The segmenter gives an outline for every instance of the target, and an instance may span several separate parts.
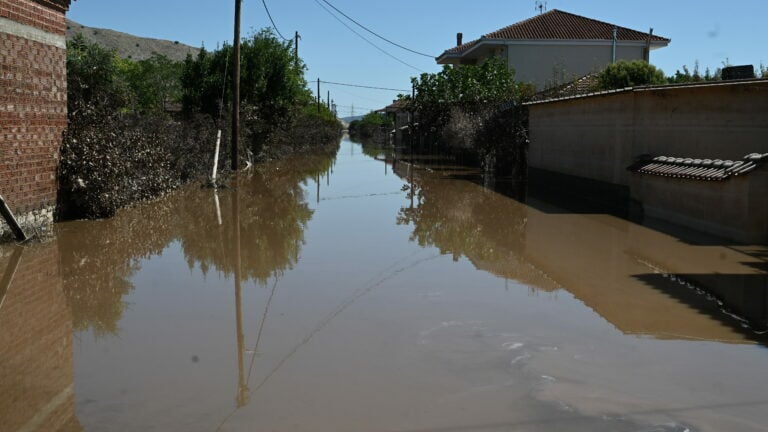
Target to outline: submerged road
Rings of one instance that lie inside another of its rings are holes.
[[[468,180],[474,174],[459,166],[423,157],[418,168],[382,160],[378,152],[344,139],[338,152],[296,157],[260,165],[217,192],[192,185],[154,202],[123,210],[110,220],[60,223],[54,242],[17,249],[0,247],[0,411],[1,431],[403,431],[768,431],[768,351],[765,344],[767,247],[731,244],[666,227],[640,225],[606,214],[570,211],[532,196],[521,202]]]

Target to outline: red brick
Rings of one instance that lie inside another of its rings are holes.
[[[0,168],[4,174],[0,176],[0,192],[15,212],[23,213],[45,207],[55,200],[56,192],[55,174],[62,133],[66,125],[66,87],[65,50],[0,32],[0,111]],[[61,35],[65,33],[66,26],[63,10],[53,10],[43,5],[49,0],[38,2],[30,0],[0,0],[0,16]]]

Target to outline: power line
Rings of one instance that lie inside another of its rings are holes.
[[[434,58],[434,56],[417,51],[406,47],[390,40],[386,38],[371,30],[351,17],[340,10],[328,1],[326,0],[321,0],[325,3],[332,8],[337,12],[363,29],[375,36],[397,47],[415,54],[430,58]]]
[[[290,39],[285,38],[281,33],[275,24],[275,23],[267,6],[266,1],[267,0],[262,0],[263,5],[270,20],[272,24],[272,26],[279,36],[285,41],[290,41]]]
[[[391,54],[378,46],[362,35],[351,27],[345,22],[330,10],[322,3],[318,0],[313,0],[321,7],[335,19],[359,37],[378,50],[389,57],[408,67],[423,73],[427,72],[406,62]]]
[[[377,109],[371,108],[358,106],[344,105],[337,105],[337,108],[341,108],[339,109],[346,112],[351,112],[352,110],[375,111],[382,109],[380,108],[375,108]]]
[[[400,89],[390,88],[371,86],[353,84],[325,81],[321,80],[320,82],[326,84],[336,85],[350,87],[370,89],[379,90],[391,91],[406,92],[406,93],[412,90]]]

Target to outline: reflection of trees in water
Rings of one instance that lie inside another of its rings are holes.
[[[133,289],[130,279],[139,268],[140,260],[159,254],[172,239],[173,209],[162,200],[148,204],[143,204],[129,210],[120,212],[113,218],[97,221],[82,221],[66,223],[58,226],[57,235],[60,253],[64,292],[73,315],[74,330],[93,330],[96,335],[117,333],[117,324],[126,305],[121,299]]]
[[[179,239],[190,267],[199,264],[204,273],[214,268],[226,274],[233,274],[232,250],[234,233],[230,209],[235,189],[224,189],[219,192],[223,224],[219,226],[213,196],[213,190],[189,187],[158,200],[119,211],[115,217],[98,221],[78,221],[58,225],[57,233],[61,259],[64,291],[73,314],[74,330],[92,330],[96,335],[117,334],[117,325],[126,307],[123,297],[133,289],[132,278],[139,269],[141,261],[160,254],[174,239]],[[251,279],[263,282],[271,275],[291,268],[298,260],[304,229],[312,214],[300,184],[329,170],[333,163],[336,149],[318,154],[291,158],[256,166],[252,174],[241,178],[239,192],[242,279]]]
[[[265,283],[272,275],[291,269],[299,257],[300,249],[304,242],[304,230],[312,215],[302,183],[308,178],[313,178],[329,170],[334,160],[327,154],[285,159],[267,163],[254,168],[252,173],[239,179],[239,189],[226,189],[219,193],[222,215],[222,225],[218,225],[213,193],[193,193],[179,205],[178,217],[184,221],[179,227],[179,237],[190,268],[197,263],[204,273],[212,267],[228,275],[235,273],[233,254],[235,230],[231,210],[234,199],[239,199],[240,213],[239,217],[241,250],[241,278]]]
[[[366,139],[354,138],[350,137],[351,141],[360,144],[362,149],[363,154],[375,159],[382,155],[389,156],[392,152],[392,147],[388,145],[388,135],[386,138]]]
[[[524,207],[520,204],[466,181],[417,178],[414,183],[417,204],[412,208],[402,208],[397,220],[398,224],[412,224],[414,228],[411,239],[423,247],[435,246],[444,254],[451,254],[456,259],[463,255],[475,259],[492,260],[502,254],[520,250],[523,245],[523,238],[526,219]]]
[[[527,210],[523,204],[468,181],[444,179],[427,175],[416,175],[413,181],[414,206],[401,208],[397,220],[398,225],[412,224],[413,228],[411,239],[423,247],[437,247],[442,254],[451,254],[455,261],[464,256],[477,267],[501,277],[515,279],[545,289],[555,289],[557,285],[524,259]]]

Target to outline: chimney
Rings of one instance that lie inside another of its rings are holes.
[[[461,46],[463,42],[463,33],[459,32],[458,34],[457,32],[456,38],[457,42],[457,46]]]

